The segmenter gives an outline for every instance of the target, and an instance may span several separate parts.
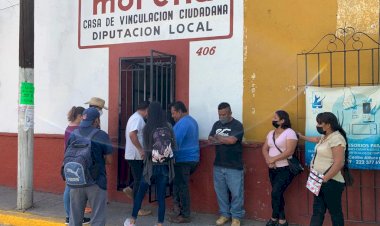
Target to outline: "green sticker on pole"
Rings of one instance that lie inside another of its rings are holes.
[[[21,85],[21,89],[20,104],[25,105],[34,105],[34,84],[32,83],[22,82]]]

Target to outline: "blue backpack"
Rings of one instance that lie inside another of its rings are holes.
[[[91,140],[94,136],[100,129],[94,129],[86,136],[82,136],[77,129],[73,131],[74,136],[74,140],[70,143],[66,149],[64,156],[64,176],[66,180],[66,184],[70,187],[75,188],[84,187],[92,185],[96,183],[96,180],[99,174],[98,166],[95,161],[94,154],[91,148]]]

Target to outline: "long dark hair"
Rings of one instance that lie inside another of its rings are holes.
[[[348,142],[347,138],[346,133],[342,127],[339,123],[337,118],[333,113],[329,112],[322,112],[317,115],[316,120],[318,124],[324,123],[326,124],[330,124],[331,128],[334,132],[337,131],[343,136],[346,142],[345,159],[344,169],[348,169],[348,158],[349,154],[348,147]]]
[[[153,146],[153,132],[154,132],[156,128],[164,127],[168,127],[169,125],[165,117],[164,116],[163,110],[161,104],[158,102],[151,102],[148,108],[148,111],[147,122],[143,130],[143,140],[144,146],[146,150],[151,151]]]
[[[290,120],[289,115],[286,111],[280,110],[276,111],[275,114],[277,114],[280,120],[284,120],[284,122],[281,126],[281,128],[285,129],[290,128],[291,128],[291,124]]]

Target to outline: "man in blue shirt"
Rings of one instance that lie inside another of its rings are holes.
[[[98,175],[94,183],[85,187],[71,188],[70,193],[70,215],[69,226],[81,226],[83,221],[84,210],[88,199],[90,204],[91,202],[92,212],[91,226],[105,226],[106,222],[106,213],[107,181],[105,164],[112,164],[112,151],[113,151],[110,139],[108,134],[102,130],[96,128],[100,128],[100,113],[96,108],[90,107],[83,112],[83,118],[77,130],[81,136],[87,136],[94,130],[98,130],[92,138],[91,141],[91,149],[93,153],[93,159],[98,167]],[[76,138],[75,132],[70,135],[67,145],[71,144]]]
[[[190,176],[198,166],[200,154],[199,150],[199,133],[198,125],[195,119],[188,115],[187,109],[183,102],[177,101],[171,105],[171,114],[175,122],[174,129],[177,147],[174,152],[175,162],[174,168],[175,176],[173,183],[173,194],[175,215],[168,219],[174,223],[186,223],[190,222],[190,199],[189,184]]]

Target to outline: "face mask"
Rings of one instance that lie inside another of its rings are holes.
[[[222,124],[225,124],[229,122],[227,121],[229,121],[227,117],[225,119],[224,117],[219,119]]]
[[[325,132],[322,127],[320,127],[316,126],[316,128],[318,132],[318,133],[322,134],[326,134],[326,130]]]
[[[102,110],[98,110],[98,111],[100,115],[101,117],[103,113],[103,111]]]
[[[276,123],[279,121],[272,121],[272,125],[276,128],[278,128],[280,126]]]

